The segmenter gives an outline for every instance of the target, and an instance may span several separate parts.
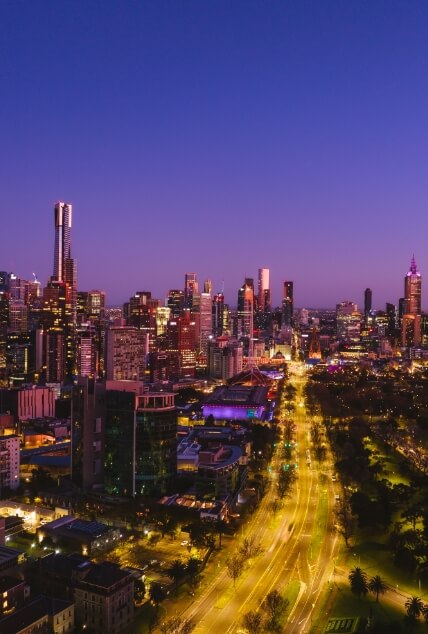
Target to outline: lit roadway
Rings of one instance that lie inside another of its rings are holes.
[[[319,469],[315,460],[308,456],[307,449],[311,454],[309,437],[310,421],[306,416],[303,395],[303,388],[306,380],[301,366],[297,366],[292,377],[292,382],[297,389],[295,414],[297,450],[293,451],[292,463],[298,462],[298,478],[290,495],[274,518],[273,503],[276,498],[277,473],[282,461],[277,448],[272,463],[272,481],[258,509],[246,527],[245,536],[254,536],[262,545],[262,553],[249,562],[242,576],[237,581],[235,590],[224,566],[219,569],[217,577],[208,587],[203,589],[194,601],[181,615],[192,620],[196,625],[197,634],[218,632],[229,634],[243,630],[242,622],[244,614],[250,610],[258,610],[267,594],[274,589],[286,594],[286,587],[291,581],[300,582],[298,598],[287,614],[287,620],[283,632],[301,634],[310,630],[312,621],[318,614],[320,601],[328,590],[333,572],[333,562],[338,546],[333,526],[334,491],[330,473],[320,482],[320,469],[327,473],[326,464]],[[320,529],[318,507],[320,496],[328,496],[324,506],[324,519],[327,513],[327,525]]]

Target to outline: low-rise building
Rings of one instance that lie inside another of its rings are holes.
[[[76,611],[76,619],[78,624],[89,629],[97,634],[116,634],[132,623],[134,616],[134,575],[130,572],[121,568],[114,564],[104,562],[100,564],[93,564],[84,578],[77,582],[74,592]]]
[[[65,546],[79,550],[85,556],[96,555],[111,549],[117,544],[120,538],[120,532],[117,528],[108,526],[99,522],[82,520],[69,515],[60,518],[45,524],[38,529],[37,533],[39,541],[42,542],[45,537],[49,536],[55,544],[63,543]]]

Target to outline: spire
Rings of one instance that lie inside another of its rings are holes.
[[[417,267],[414,254],[413,254],[410,267],[410,271],[412,274],[416,274],[417,272]]]

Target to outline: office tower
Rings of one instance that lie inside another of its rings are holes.
[[[285,281],[283,284],[283,290],[282,313],[282,327],[289,328],[293,327],[294,323],[294,308],[293,285],[293,281]]]
[[[96,290],[92,290],[87,293],[87,311],[89,317],[99,317],[103,318],[106,304],[106,294],[104,291]]]
[[[369,316],[372,309],[372,291],[370,288],[366,288],[364,294],[364,313],[365,323],[367,326],[368,322]]]
[[[203,292],[208,294],[212,295],[212,282],[210,279],[206,279],[204,282],[204,288]]]
[[[145,291],[140,291],[130,298],[128,306],[127,325],[133,326],[144,332],[147,336],[148,345],[151,350],[155,348],[156,328],[156,318],[157,310],[160,304],[159,300],[151,298],[151,292]]]
[[[214,340],[209,341],[208,348],[208,369],[210,377],[224,381],[229,379],[242,371],[243,363],[243,347],[237,340],[229,340],[226,336],[222,336]]]
[[[185,273],[184,304],[185,308],[191,308],[193,301],[193,296],[198,294],[198,284],[197,280],[196,273]]]
[[[212,307],[213,305],[211,293],[205,292],[200,294],[199,307],[199,322],[200,350],[205,357],[207,354],[207,347],[209,338],[212,336]]]
[[[270,273],[268,268],[262,268],[258,270],[258,294],[259,310],[263,313],[265,312],[266,292],[270,289],[269,282],[269,273]]]
[[[402,320],[402,345],[407,347],[420,345],[421,341],[421,275],[418,269],[413,255],[411,262],[410,268],[404,279],[404,312]]]
[[[72,309],[70,297],[71,291],[70,286],[65,282],[51,279],[43,291],[43,307],[41,321],[44,333],[44,364],[46,372],[46,382],[61,383],[66,377],[70,377],[76,373],[75,354],[74,326],[72,318]]]
[[[356,303],[349,301],[343,301],[336,305],[336,327],[337,337],[340,342],[349,343],[355,343],[360,341],[361,316]]]
[[[219,293],[214,296],[212,306],[212,330],[214,337],[222,336],[223,332],[223,324],[224,302],[224,297],[223,293]]]
[[[166,306],[158,306],[156,309],[156,339],[166,334],[167,328],[168,323],[171,318],[171,309]]]
[[[146,334],[142,331],[134,327],[128,326],[122,326],[118,327],[111,327],[107,332],[107,366],[106,371],[107,380],[134,381],[143,381],[145,374],[146,342]]]
[[[79,376],[71,389],[71,400],[72,406],[70,413],[72,422],[71,429],[71,480],[86,491],[96,488],[100,488],[103,484],[104,462],[104,433],[105,411],[105,384],[97,382],[92,378]]]
[[[196,354],[198,343],[196,328],[196,323],[189,309],[184,309],[182,315],[178,319],[170,320],[167,329],[167,351],[173,353],[178,353],[180,360],[180,378],[191,377],[195,376],[196,362]]]
[[[237,333],[238,337],[246,337],[251,341],[253,337],[254,301],[254,286],[252,278],[245,278],[244,283],[238,291],[237,318]]]
[[[395,305],[391,303],[386,303],[386,312],[388,324],[387,329],[387,337],[391,340],[396,336],[397,328],[397,309]]]
[[[163,392],[142,393],[133,385],[124,383],[123,390],[110,389],[107,384],[106,401],[105,455],[105,480],[106,490],[111,494],[134,496],[153,494],[158,495],[166,492],[172,488],[176,474],[176,449],[177,417],[174,401],[174,394]]]
[[[167,305],[171,311],[171,318],[174,319],[178,318],[180,316],[182,308],[184,307],[184,291],[178,289],[174,289],[169,291],[167,299]]]

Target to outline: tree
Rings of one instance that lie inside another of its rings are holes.
[[[187,619],[183,619],[179,616],[173,616],[162,623],[160,627],[162,634],[190,634],[195,627],[194,623]]]
[[[261,548],[260,543],[256,540],[254,536],[251,536],[244,539],[240,548],[239,552],[242,556],[243,559],[249,559],[256,556],[261,553]]]
[[[179,581],[185,577],[186,573],[186,567],[184,563],[180,560],[176,559],[166,571],[168,577],[174,581],[175,585],[175,590],[177,596],[178,593],[178,587]]]
[[[289,601],[281,595],[279,591],[273,589],[266,597],[262,604],[262,608],[266,611],[271,625],[276,625],[281,617],[287,609],[289,604]]]
[[[366,595],[368,591],[368,587],[367,576],[365,572],[361,568],[356,567],[351,570],[348,576],[352,592],[359,598]]]
[[[225,532],[228,525],[227,524],[223,519],[218,519],[215,524],[215,527],[217,532],[219,536],[219,548],[221,548],[222,544],[222,536]]]
[[[192,587],[195,588],[200,569],[201,565],[201,560],[195,557],[190,557],[186,565],[186,572],[189,576]]]
[[[424,605],[420,597],[412,596],[407,599],[405,603],[406,611],[407,616],[411,619],[417,620],[421,615],[424,611]]]
[[[383,595],[387,590],[387,586],[383,579],[378,575],[374,575],[368,583],[368,590],[372,593],[376,595],[376,603],[379,599],[379,595]]]
[[[345,543],[346,547],[349,548],[349,540],[352,535],[354,531],[354,519],[352,513],[351,508],[347,500],[341,500],[336,505],[336,509],[335,513],[336,517],[336,528],[339,534],[343,536]]]
[[[156,611],[161,603],[166,598],[166,594],[164,589],[159,583],[153,582],[150,587],[149,595],[151,602],[155,605]]]
[[[241,575],[243,571],[244,567],[244,561],[241,554],[237,553],[228,557],[226,561],[226,566],[228,575],[233,581],[234,588],[236,585],[236,581]]]
[[[251,634],[259,634],[262,630],[262,617],[259,612],[252,611],[248,611],[244,616],[243,620],[243,624],[246,630]]]

